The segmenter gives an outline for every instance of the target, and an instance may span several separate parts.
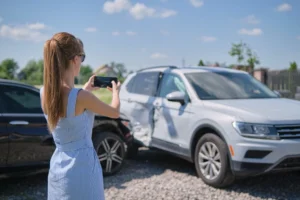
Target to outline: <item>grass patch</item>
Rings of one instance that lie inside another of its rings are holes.
[[[111,102],[112,97],[112,93],[108,90],[104,88],[100,88],[102,89],[99,89],[95,91],[93,91],[93,95],[94,93],[95,95],[96,96],[102,101],[108,104],[112,103]],[[75,85],[76,88],[80,88],[83,86],[81,85]],[[35,87],[40,88],[42,87],[39,85],[35,85]]]

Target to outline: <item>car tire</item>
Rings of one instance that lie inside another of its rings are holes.
[[[123,165],[126,154],[125,149],[125,144],[123,140],[116,133],[110,132],[99,132],[101,133],[96,133],[93,140],[94,146],[96,151],[102,168],[103,174],[103,176],[108,176],[113,175],[120,171]]]
[[[235,178],[231,170],[229,162],[228,153],[228,149],[226,144],[221,138],[216,135],[211,133],[207,133],[200,138],[196,146],[195,151],[194,158],[196,171],[198,176],[208,185],[212,186],[216,188],[223,188],[229,186],[234,182]]]

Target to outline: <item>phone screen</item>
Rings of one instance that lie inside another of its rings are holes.
[[[98,87],[103,88],[112,87],[112,83],[110,82],[115,81],[116,84],[118,81],[117,77],[107,77],[95,76],[94,79],[94,87]]]

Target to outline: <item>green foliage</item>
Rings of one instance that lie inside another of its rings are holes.
[[[200,60],[198,64],[198,66],[205,66],[204,62],[202,61],[204,60]]]
[[[248,57],[247,62],[251,69],[253,70],[255,68],[255,64],[256,65],[260,64],[260,62],[258,58],[258,57],[255,52],[251,52],[253,51],[248,47],[247,46],[246,53]]]
[[[33,85],[42,85],[43,81],[44,63],[42,59],[37,61],[35,60],[30,60],[26,65],[18,74],[17,71],[19,68],[18,64],[13,60],[15,59],[6,59],[1,62],[0,67],[0,78],[13,80],[14,79]],[[80,70],[80,74],[77,78],[76,76],[74,81],[76,85],[77,84],[82,85],[86,83],[93,74],[93,70],[90,65],[82,65]],[[116,72],[117,72],[117,76],[121,83],[125,80],[127,70],[123,63],[118,63],[112,62],[110,67]],[[97,76],[105,76],[105,74],[102,74]]]
[[[112,62],[110,65],[111,68],[117,72],[117,76],[119,80],[120,79],[124,78],[127,72],[127,70],[125,66],[123,65],[125,64]]]
[[[237,61],[239,64],[243,62],[244,60],[244,52],[246,45],[246,44],[241,41],[240,43],[236,44],[233,43],[232,46],[231,50],[229,51],[229,55],[231,55],[233,57],[237,57]]]
[[[0,78],[7,79],[11,79],[11,80],[16,78],[18,68],[19,68],[18,64],[14,60],[9,58],[10,59],[6,59],[1,62],[0,67]]]
[[[237,57],[237,61],[239,64],[243,64],[244,61],[246,61],[246,63],[252,70],[256,67],[254,66],[260,64],[259,58],[258,57],[255,52],[253,52],[249,46],[245,43],[241,41],[240,43],[234,44],[233,42],[231,50],[229,51],[229,55],[233,57]]]
[[[290,63],[290,67],[289,70],[292,71],[297,71],[298,70],[297,63],[295,61]]]
[[[36,85],[42,85],[43,83],[43,77],[44,65],[43,60],[36,61],[34,60],[30,60],[23,69],[19,72],[18,76],[19,80],[25,82],[29,84]]]
[[[93,69],[88,65],[82,65],[80,70],[80,74],[78,78],[78,83],[75,84],[85,84],[89,79],[91,77],[93,73]]]

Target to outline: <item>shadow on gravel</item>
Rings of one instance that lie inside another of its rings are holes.
[[[1,178],[0,181],[0,196],[4,195],[7,196],[14,196],[23,197],[23,199],[33,199],[30,197],[28,197],[32,194],[44,196],[46,193],[46,191],[47,177],[48,173],[44,171],[36,174],[34,174],[23,176],[17,176],[6,178]],[[29,196],[27,195],[30,194]]]
[[[237,180],[235,184],[229,188],[225,189],[229,192],[233,191],[239,193],[246,193],[253,197],[261,198],[266,199],[279,199],[277,200],[286,199],[290,199],[288,200],[295,199],[300,199],[300,172],[285,172],[283,173],[277,173],[265,175],[243,179]]]
[[[142,150],[136,159],[127,161],[122,171],[114,176],[105,178],[105,189],[108,189],[112,187],[119,189],[126,189],[126,183],[133,180],[148,178],[152,176],[158,176],[162,174],[167,170],[183,173],[196,177],[196,173],[193,164],[186,161],[163,152],[151,150]],[[247,194],[252,197],[266,199],[300,199],[300,172],[290,172],[286,173],[278,173],[253,177],[238,180],[230,188],[220,189],[228,192],[229,193],[233,192]],[[203,189],[204,184],[200,178],[199,183]],[[210,186],[205,185],[208,189]]]
[[[168,170],[195,175],[193,164],[181,159],[160,151],[150,150],[140,150],[138,156],[132,160],[128,160],[121,171],[117,174],[113,176],[107,177],[104,178],[105,185],[105,189],[110,189],[108,188],[114,187],[118,189],[126,189],[125,183],[129,182],[129,181],[142,179],[149,178],[153,176],[158,176],[164,173]]]

